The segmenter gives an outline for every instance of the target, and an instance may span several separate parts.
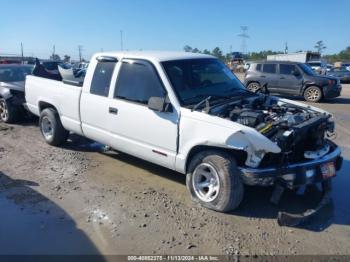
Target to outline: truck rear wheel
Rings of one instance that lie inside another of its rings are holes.
[[[232,156],[224,152],[217,150],[210,150],[206,151],[203,151],[194,156],[189,165],[186,180],[187,186],[193,200],[200,203],[203,206],[210,209],[221,212],[227,212],[237,208],[241,202],[243,198],[244,189],[235,160]]]
[[[0,120],[6,123],[14,123],[18,120],[19,110],[12,104],[10,100],[7,100],[3,98],[0,98]]]
[[[47,108],[42,111],[40,115],[39,124],[40,130],[44,138],[47,143],[54,146],[58,146],[62,144],[67,140],[69,133],[68,131],[64,129],[60,120],[58,113],[52,108]]]

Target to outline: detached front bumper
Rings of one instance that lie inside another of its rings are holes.
[[[331,148],[330,152],[322,157],[308,161],[288,165],[283,167],[260,168],[252,168],[240,167],[241,175],[244,182],[249,185],[261,185],[259,186],[275,185],[275,189],[270,200],[274,204],[278,204],[280,198],[285,188],[294,188],[309,184],[320,183],[322,184],[323,192],[323,196],[317,207],[309,209],[302,213],[298,214],[295,214],[279,211],[277,219],[279,226],[295,226],[305,222],[311,218],[320,210],[330,202],[331,182],[331,178],[335,176],[335,171],[339,171],[342,165],[341,149],[332,142],[328,141]],[[332,176],[325,176],[324,167],[329,165],[333,167]]]
[[[239,167],[241,174],[241,176],[245,184],[265,186],[273,185],[277,182],[289,188],[294,188],[299,186],[321,182],[330,179],[324,177],[321,169],[324,164],[333,163],[336,170],[340,169],[342,164],[341,149],[334,144],[330,142],[331,150],[329,153],[320,158],[298,163],[290,164],[286,166],[279,167],[257,168]]]

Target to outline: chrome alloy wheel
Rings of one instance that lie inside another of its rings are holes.
[[[306,91],[306,96],[309,101],[318,101],[320,98],[321,94],[320,90],[319,90],[315,88],[311,88]]]
[[[45,116],[42,120],[41,123],[41,129],[42,133],[46,140],[50,140],[53,136],[53,131],[52,124],[49,118]]]
[[[260,89],[260,85],[257,83],[250,83],[247,88],[248,90],[252,92],[256,92]]]
[[[215,168],[211,165],[207,163],[203,163],[199,165],[198,165],[194,171],[192,177],[193,188],[195,192],[199,199],[205,202],[210,202],[214,200],[215,200],[219,193],[220,187],[219,175],[218,174]]]
[[[2,121],[6,122],[8,120],[9,116],[8,109],[5,101],[4,100],[0,100],[0,117]]]

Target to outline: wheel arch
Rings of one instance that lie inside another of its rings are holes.
[[[54,109],[58,114],[58,111],[56,107],[52,104],[48,102],[43,101],[39,101],[38,105],[39,107],[39,113],[40,113],[45,109],[50,108]]]
[[[237,162],[237,165],[243,165],[247,157],[247,152],[243,150],[238,150],[230,148],[221,147],[208,145],[197,145],[193,147],[192,147],[187,156],[185,164],[185,174],[186,172],[187,174],[189,165],[194,156],[199,153],[204,151],[208,151],[215,150],[225,152],[233,156]]]
[[[257,80],[249,80],[246,82],[246,86],[247,86],[252,83],[256,83],[260,85],[262,84]]]
[[[305,90],[309,87],[314,86],[320,88],[320,89],[322,92],[323,95],[323,88],[319,85],[313,82],[306,82],[303,87],[302,91],[302,95],[304,95]]]
[[[12,96],[10,89],[4,87],[0,87],[0,98],[4,99],[6,100],[11,98]]]

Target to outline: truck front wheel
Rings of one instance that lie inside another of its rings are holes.
[[[69,134],[69,132],[63,127],[58,114],[53,108],[47,108],[42,111],[40,115],[39,124],[40,130],[46,142],[51,145],[56,146],[63,144],[67,139]]]
[[[207,151],[203,151],[194,156],[189,165],[186,181],[187,186],[193,200],[200,203],[203,206],[210,209],[221,212],[227,212],[238,207],[243,198],[244,189],[235,160],[232,156],[224,152],[217,150],[209,150]]]

